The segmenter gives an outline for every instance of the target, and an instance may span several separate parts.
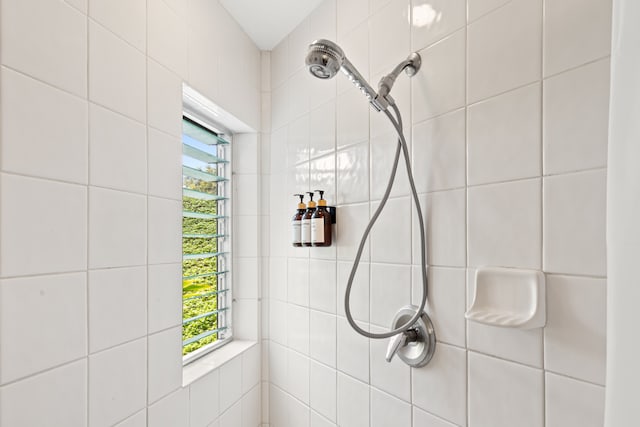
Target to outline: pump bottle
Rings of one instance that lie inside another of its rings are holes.
[[[320,194],[320,198],[318,202],[318,206],[311,218],[311,240],[313,246],[330,246],[332,239],[332,229],[331,225],[332,223],[331,214],[328,212],[326,200],[323,198],[324,190],[315,190]]]
[[[313,201],[314,192],[306,192],[310,195],[310,200],[307,205],[307,210],[302,218],[301,225],[301,240],[302,246],[312,246],[311,235],[311,219],[313,214],[316,209],[316,202]]]
[[[301,226],[302,218],[305,214],[306,206],[303,202],[304,194],[295,194],[293,195],[300,198],[300,202],[297,207],[297,209],[292,219],[292,245],[296,247],[302,247],[301,232]]]

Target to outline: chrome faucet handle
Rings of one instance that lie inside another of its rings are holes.
[[[400,349],[408,344],[417,340],[418,336],[416,329],[409,329],[409,330],[391,337],[388,345],[387,350],[385,357],[387,362],[391,362],[394,356],[398,351]]]

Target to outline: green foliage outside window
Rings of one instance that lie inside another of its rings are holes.
[[[183,260],[183,320],[216,310],[218,298],[216,292],[218,288],[217,276],[208,274],[217,272],[218,265],[216,256],[196,259]],[[183,217],[183,255],[217,253],[218,238],[213,237],[203,237],[217,234],[217,220]],[[195,320],[183,325],[182,337],[184,341],[210,330],[217,328],[218,318],[216,314]],[[217,215],[217,202],[213,200],[202,200],[183,197],[183,210],[189,212]],[[215,182],[206,182],[186,177],[183,181],[183,187],[212,194],[217,194],[217,187]],[[183,347],[183,356],[217,340],[219,334],[214,334],[205,338],[187,345]]]

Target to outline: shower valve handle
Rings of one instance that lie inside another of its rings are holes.
[[[398,350],[412,342],[416,342],[418,338],[418,334],[416,329],[409,329],[409,330],[391,337],[388,345],[386,354],[385,358],[387,362],[391,362],[391,361]]]

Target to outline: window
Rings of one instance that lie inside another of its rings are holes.
[[[183,354],[185,364],[231,340],[231,236],[230,165],[230,138],[219,131],[217,127],[208,122],[206,111],[198,112],[198,105],[191,104],[185,92],[185,108],[182,133],[183,161],[183,234],[182,238],[183,256]]]

